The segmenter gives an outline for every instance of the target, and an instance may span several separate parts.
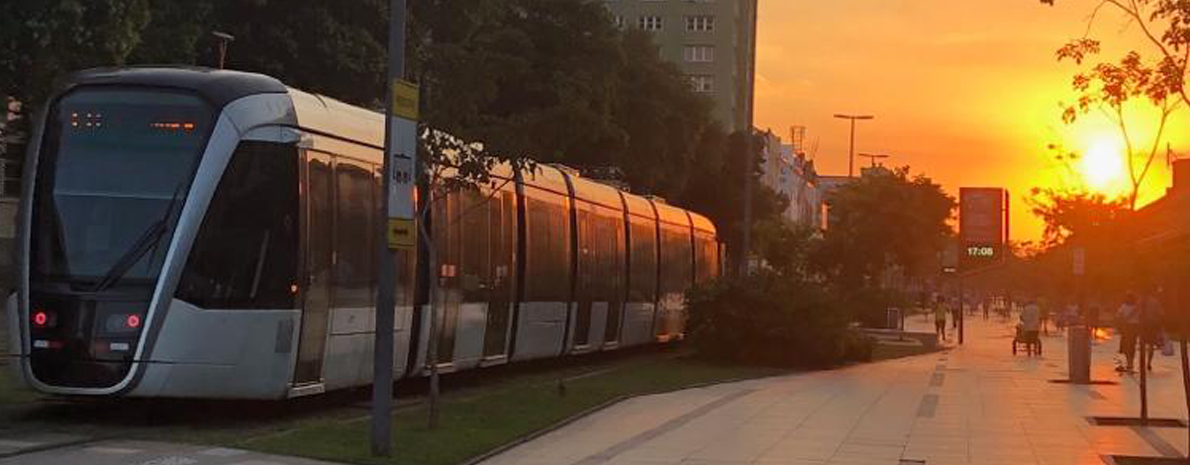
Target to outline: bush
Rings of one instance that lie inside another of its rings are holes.
[[[893,291],[873,288],[862,288],[838,293],[842,298],[842,304],[855,318],[862,326],[872,328],[890,328],[887,313],[888,308],[900,308],[904,311],[908,302],[897,293]]]
[[[702,355],[719,360],[747,364],[786,367],[822,367],[836,365],[852,352],[849,348],[848,316],[819,284],[789,278],[772,271],[763,270],[751,276],[741,279],[722,279],[691,289],[686,296],[690,314],[690,329],[692,342]],[[855,351],[863,353],[863,348],[857,346]]]
[[[857,331],[853,330],[846,333],[845,344],[845,352],[843,357],[845,361],[868,362],[872,361],[875,343],[871,338]]]

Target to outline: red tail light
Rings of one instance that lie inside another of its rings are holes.
[[[141,324],[141,320],[140,316],[135,314],[130,314],[126,319],[126,325],[130,328],[138,328]]]
[[[34,327],[41,328],[45,328],[53,326],[55,322],[54,315],[49,312],[42,310],[37,310],[32,313],[31,319]]]

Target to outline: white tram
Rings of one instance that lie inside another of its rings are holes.
[[[372,370],[378,207],[381,194],[383,115],[288,87],[264,75],[194,68],[131,68],[86,71],[73,76],[40,117],[28,154],[18,226],[19,287],[7,300],[11,353],[20,378],[40,391],[69,395],[281,399],[371,383]],[[440,264],[440,369],[450,371],[681,339],[685,317],[681,295],[691,284],[719,274],[719,247],[714,226],[702,216],[578,177],[548,165],[529,174],[497,173],[497,182],[484,191],[455,193],[435,202],[431,222]],[[400,377],[424,376],[429,333],[428,278],[432,273],[415,254],[405,254],[398,269],[394,367]]]

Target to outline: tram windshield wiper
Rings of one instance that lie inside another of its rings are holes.
[[[127,251],[123,253],[107,272],[102,279],[95,283],[89,291],[98,292],[108,289],[117,282],[150,250],[155,249],[160,239],[168,230],[168,224],[182,191],[183,186],[179,185],[175,190],[164,215],[149,226]]]

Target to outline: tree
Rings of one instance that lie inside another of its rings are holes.
[[[1060,246],[1075,238],[1085,242],[1108,240],[1118,241],[1126,231],[1123,223],[1128,216],[1129,210],[1126,199],[1108,199],[1105,195],[1091,192],[1034,188],[1026,201],[1032,213],[1040,218],[1045,224],[1042,246],[1048,248]]]
[[[65,74],[82,68],[123,64],[134,47],[140,43],[140,32],[150,18],[148,0],[10,0],[0,4],[0,94],[11,97],[22,103],[39,102],[49,95],[54,83]]]
[[[817,258],[819,263],[830,271],[844,291],[880,287],[879,279],[889,267],[896,267],[912,276],[934,271],[929,265],[952,232],[948,223],[956,203],[940,186],[924,175],[910,177],[908,166],[893,170],[873,171],[839,187],[828,195],[827,202],[831,206],[829,224],[822,249]]]
[[[1073,123],[1079,116],[1098,109],[1116,125],[1124,142],[1131,190],[1128,196],[1128,206],[1135,210],[1138,194],[1156,157],[1163,150],[1169,157],[1174,154],[1169,146],[1162,147],[1167,123],[1171,115],[1182,105],[1190,105],[1190,98],[1184,88],[1190,51],[1190,3],[1178,0],[1101,0],[1093,10],[1088,24],[1087,33],[1102,10],[1108,8],[1123,14],[1131,23],[1137,26],[1156,58],[1149,61],[1139,51],[1129,51],[1115,63],[1106,61],[1093,65],[1089,71],[1076,74],[1072,80],[1072,87],[1078,96],[1075,104],[1064,105],[1063,118],[1066,123]],[[1147,101],[1158,108],[1157,124],[1158,130],[1149,143],[1138,141],[1134,130],[1137,125],[1129,103]],[[1102,42],[1085,35],[1060,47],[1056,53],[1058,60],[1070,60],[1079,64],[1100,52]],[[1041,0],[1042,4],[1053,4],[1053,0]]]

